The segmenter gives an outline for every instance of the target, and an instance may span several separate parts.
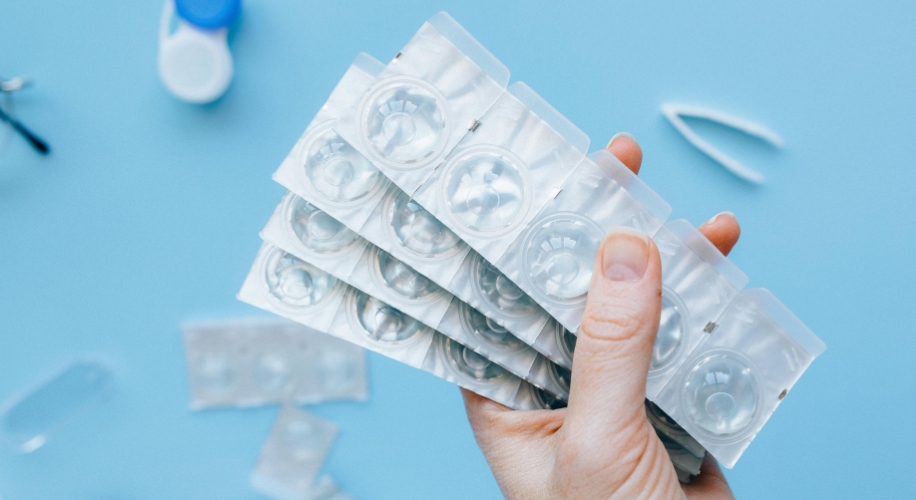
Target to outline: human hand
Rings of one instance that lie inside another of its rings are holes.
[[[646,381],[661,309],[661,264],[657,248],[651,238],[630,229],[611,232],[600,246],[576,347],[568,408],[556,410],[515,411],[463,389],[468,416],[474,434],[506,499],[614,499],[651,498],[728,499],[735,498],[713,457],[707,456],[699,475],[688,485],[680,484],[667,452],[646,417],[644,402]],[[732,214],[722,213],[698,228],[725,255],[738,241],[740,227]],[[635,173],[639,173],[642,157],[640,146],[629,137],[616,135],[607,148]]]

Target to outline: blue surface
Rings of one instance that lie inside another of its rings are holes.
[[[116,371],[116,390],[105,404],[65,429],[31,456],[0,455],[0,491],[5,499],[139,499],[258,498],[247,487],[248,474],[277,410],[190,412],[178,325],[184,319],[256,314],[233,298],[259,246],[257,234],[283,192],[269,177],[356,54],[363,50],[387,61],[434,12],[445,8],[514,72],[594,138],[593,150],[620,129],[634,133],[646,149],[643,177],[674,206],[675,214],[698,224],[720,210],[733,210],[745,229],[733,258],[757,286],[768,286],[826,341],[829,350],[811,368],[728,477],[740,498],[915,498],[913,449],[916,433],[908,418],[916,409],[916,315],[912,314],[916,270],[907,252],[916,245],[914,204],[916,131],[916,5],[907,1],[728,3],[708,1],[623,3],[462,1],[381,3],[377,2],[249,1],[231,41],[237,76],[224,99],[205,108],[183,104],[166,94],[155,73],[159,2],[8,0],[0,8],[0,73],[31,75],[38,84],[17,99],[19,118],[52,143],[53,155],[42,159],[16,141],[0,158],[0,397],[6,397],[81,350],[108,355]],[[372,354],[370,403],[321,405],[313,410],[343,427],[327,470],[358,498],[496,498],[500,495],[465,420],[458,390],[428,375]],[[703,126],[704,135],[769,176],[766,186],[749,187],[689,147],[662,118],[658,109],[666,101],[707,105],[766,124],[787,138],[788,148],[778,152],[717,128]]]
[[[241,0],[174,0],[177,14],[192,24],[207,29],[215,29],[231,25],[238,17],[241,11]]]

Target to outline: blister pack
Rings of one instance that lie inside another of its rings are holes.
[[[448,156],[445,161],[413,195],[423,206],[490,262],[496,262],[585,157],[590,139],[525,84],[518,82],[509,87]]]
[[[713,326],[715,321],[735,298],[748,282],[747,276],[724,256],[700,231],[683,219],[668,221],[653,237],[661,258],[663,290],[660,322],[647,381],[647,398],[654,400],[673,374]]]
[[[536,350],[555,363],[560,366],[570,370],[572,369],[573,356],[577,340],[577,336],[565,328],[554,319],[552,317],[544,326],[532,345]]]
[[[656,404],[647,399],[645,403],[648,421],[659,434],[663,434],[668,440],[673,441],[695,456],[701,458],[705,456],[706,452],[705,448]]]
[[[716,321],[709,334],[701,341],[654,401],[724,465],[731,468],[810,363],[825,350],[825,344],[766,289],[749,289],[741,292]]]
[[[250,478],[250,483],[253,489],[271,498],[287,500],[311,500],[315,481],[336,438],[337,425],[296,407],[284,405],[281,409],[274,425],[264,445]]]
[[[448,14],[441,12],[428,20],[379,75],[378,79],[352,107],[343,113],[335,127],[339,133],[406,193],[412,193],[428,178],[432,171],[503,92],[509,80],[509,70],[490,53]]]
[[[555,409],[564,408],[568,405],[566,401],[555,397],[547,392],[523,381],[518,391],[513,408],[520,410],[542,410],[546,409],[550,410]]]
[[[559,397],[565,398],[568,391],[563,389],[546,359],[506,330],[386,252],[368,243],[321,210],[289,192],[273,214],[261,234],[265,240],[309,264],[379,300],[375,304],[385,304],[385,310],[394,310],[452,338],[508,369],[512,373],[527,380]],[[419,358],[413,357],[411,363],[415,366]]]
[[[670,206],[606,149],[588,155],[567,179],[559,193],[548,202],[499,260],[495,262],[497,267],[571,332],[576,332],[580,324],[598,247],[609,230],[621,226],[634,228],[650,236],[660,228],[671,212]]]
[[[367,54],[360,54],[347,70],[325,103],[273,175],[274,180],[329,214],[352,229],[359,229],[391,183],[371,162],[337,134],[332,128],[341,112],[349,108],[373,83],[384,65]]]
[[[191,407],[195,409],[230,406],[246,407],[290,401],[298,403],[312,403],[342,399],[365,400],[368,396],[365,354],[359,347],[298,324],[275,318],[253,318],[237,320],[189,324],[182,326],[191,394]]]

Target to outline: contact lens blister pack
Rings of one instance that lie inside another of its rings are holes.
[[[581,320],[598,248],[606,233],[616,227],[631,227],[651,236],[660,228],[671,212],[671,207],[606,149],[589,155],[566,180],[558,194],[548,202],[496,263],[497,267],[533,298],[553,317],[571,332],[577,332]]]
[[[543,390],[523,381],[516,396],[513,408],[517,410],[548,410],[564,408],[568,405],[565,400],[558,398]]]
[[[653,237],[661,258],[663,291],[661,315],[647,381],[647,397],[653,401],[675,371],[714,325],[717,319],[748,282],[747,276],[730,261],[701,233],[687,221],[680,219],[667,222]]]
[[[339,133],[406,193],[413,193],[429,176],[433,170],[502,94],[509,80],[509,70],[448,14],[441,12],[428,20],[379,75],[377,79],[361,98],[342,114],[335,128]]]
[[[701,341],[654,401],[724,465],[731,468],[812,361],[825,350],[825,344],[767,290],[758,288],[743,290],[715,322],[709,334]]]
[[[231,406],[246,407],[290,401],[298,403],[315,403],[332,400],[365,400],[368,396],[365,354],[361,348],[299,324],[277,318],[250,318],[252,319],[188,324],[182,326],[191,394],[191,408],[196,409]]]
[[[653,402],[647,399],[645,402],[647,417],[649,422],[658,433],[664,435],[669,441],[673,441],[698,458],[703,458],[706,453],[706,449],[695,439],[666,413]]]
[[[353,230],[359,229],[382,196],[390,182],[372,163],[338,135],[332,128],[341,112],[351,106],[369,87],[383,68],[383,64],[366,54],[359,54],[352,63],[317,114],[273,175],[274,180],[321,209]]]
[[[572,368],[573,355],[578,337],[552,318],[545,324],[532,345],[536,350],[558,365],[569,370],[573,369]]]
[[[487,260],[495,263],[530,221],[542,208],[586,155],[590,139],[525,84],[519,81],[510,87],[479,120],[427,181],[413,195],[415,199]]]
[[[253,489],[271,498],[286,500],[310,500],[315,486],[315,481],[334,442],[338,431],[335,424],[296,407],[284,405],[281,409],[251,474],[250,483]]]
[[[392,256],[368,243],[321,210],[291,193],[287,193],[261,233],[263,239],[304,262],[363,292],[367,298],[359,297],[354,301],[366,300],[368,304],[385,304],[384,309],[401,318],[409,317],[452,338],[505,367],[512,373],[527,380],[559,397],[565,397],[568,391],[559,386],[553,371],[543,368],[549,362],[517,338]],[[409,350],[397,353],[392,356],[410,356],[399,360],[415,365],[422,359],[422,351]],[[350,321],[360,315],[356,312],[349,315]],[[364,318],[360,317],[360,328],[365,326]],[[392,318],[387,318],[386,324],[391,324]]]

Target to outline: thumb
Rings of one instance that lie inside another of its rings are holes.
[[[598,444],[627,446],[623,442],[645,433],[647,423],[644,406],[646,377],[649,369],[653,345],[658,328],[661,303],[661,263],[655,243],[644,234],[632,229],[620,228],[607,235],[597,254],[586,306],[578,336],[566,424],[575,429],[577,435],[587,436]]]

